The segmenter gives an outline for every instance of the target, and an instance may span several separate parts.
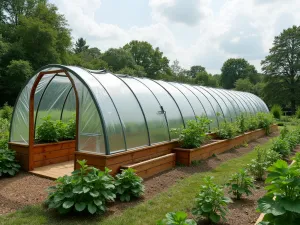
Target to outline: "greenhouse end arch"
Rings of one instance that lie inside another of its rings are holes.
[[[10,143],[14,143],[20,146],[29,146],[29,150],[35,146],[36,130],[45,115],[50,115],[52,119],[66,121],[74,114],[76,114],[76,138],[75,151],[94,154],[95,156],[104,155],[110,155],[169,142],[177,138],[170,130],[174,128],[184,127],[188,120],[195,120],[197,116],[206,116],[213,121],[209,127],[211,131],[225,121],[234,121],[242,113],[252,114],[258,112],[269,112],[265,103],[258,97],[249,93],[176,83],[117,74],[105,71],[95,71],[73,66],[49,65],[40,69],[25,85],[20,93],[15,105],[11,124]]]

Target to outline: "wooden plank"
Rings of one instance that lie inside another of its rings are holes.
[[[106,157],[101,156],[103,155],[98,155],[89,153],[77,152],[75,152],[75,160],[77,163],[77,160],[87,160],[87,164],[89,165],[106,166]]]
[[[122,166],[122,168],[132,168],[136,170],[137,172],[140,171],[146,170],[169,162],[174,162],[175,160],[175,153],[170,153],[170,154],[163,156],[152,159],[145,161],[133,164],[125,165]]]
[[[40,167],[52,164],[54,164],[62,162],[68,161],[68,156],[64,156],[60,157],[51,159],[43,160],[34,162],[34,167]]]
[[[69,154],[69,149],[60,149],[62,150],[47,152],[38,154],[34,154],[34,160],[35,162],[38,161],[50,159],[56,158],[64,156],[68,156],[70,153]]]
[[[171,169],[175,166],[175,163],[173,162],[169,162],[164,164],[163,164],[156,167],[150,168],[150,169],[138,172],[137,171],[137,175],[138,175],[143,178],[148,178],[157,174],[164,171]]]

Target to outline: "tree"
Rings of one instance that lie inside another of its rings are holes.
[[[197,74],[202,72],[206,72],[206,71],[205,67],[203,67],[199,65],[194,65],[196,66],[192,66],[188,72],[188,75],[192,77],[193,78],[195,78]]]
[[[278,88],[274,93],[279,94],[282,90],[287,90],[285,98],[289,100],[290,104],[291,110],[294,113],[296,109],[296,100],[299,99],[299,95],[297,95],[297,90],[299,90],[300,84],[299,76],[300,74],[300,27],[294,26],[285,30],[278,36],[276,36],[273,42],[273,47],[270,49],[269,54],[261,63],[263,72],[267,75],[276,79],[269,79],[270,84],[277,81],[277,84],[281,84]]]
[[[184,72],[184,69],[179,65],[179,61],[176,59],[177,60],[173,61],[172,66],[171,64],[170,68],[172,72],[175,76],[179,76],[180,74],[180,73]]]
[[[82,52],[86,50],[88,50],[89,46],[87,45],[86,44],[86,40],[82,38],[80,38],[76,41],[75,45],[74,52],[77,54]]]
[[[154,49],[150,43],[144,41],[140,41],[134,40],[124,46],[123,49],[131,53],[132,56],[136,64],[143,67],[148,77],[152,78],[156,78],[159,74],[165,73],[170,74],[169,61],[158,48]]]
[[[102,58],[109,66],[112,70],[113,72],[118,71],[126,67],[131,68],[133,69],[136,64],[133,57],[130,53],[130,52],[125,50],[122,48],[117,49],[115,48],[110,48],[103,54]]]
[[[2,95],[3,100],[7,101],[10,103],[8,104],[13,104],[21,88],[25,82],[33,73],[32,67],[28,61],[20,60],[12,60],[6,69],[5,74],[1,74],[0,79],[1,86],[0,87]]]
[[[237,80],[241,78],[245,78],[257,73],[257,72],[254,66],[249,64],[245,59],[241,58],[233,59],[235,58],[229,58],[223,65],[221,69],[222,74],[221,75],[221,83],[224,88],[229,89],[234,88],[234,84]]]
[[[254,86],[251,82],[249,78],[242,78],[238,79],[235,83],[235,90],[239,91],[250,92],[252,93],[253,91]]]
[[[143,67],[141,66],[136,65],[134,68],[135,69],[126,67],[122,69],[121,70],[116,72],[117,74],[121,74],[134,76],[139,77],[145,77],[146,75],[146,74]]]
[[[195,79],[194,78],[195,83],[201,85],[211,87],[218,87],[218,82],[217,77],[214,76],[208,73],[204,70],[205,71],[201,71],[197,73]]]

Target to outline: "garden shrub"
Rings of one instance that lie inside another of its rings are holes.
[[[71,140],[76,138],[76,118],[74,114],[73,117],[67,122],[66,127],[66,137],[67,139],[71,139]]]
[[[16,162],[15,157],[15,152],[11,150],[5,149],[0,149],[0,177],[4,175],[8,175],[13,176],[19,171],[20,167],[20,165]]]
[[[296,111],[295,114],[296,118],[299,119],[300,119],[300,106],[298,106]]]
[[[227,184],[225,185],[229,187],[229,193],[231,193],[238,199],[236,200],[240,200],[243,194],[245,194],[248,196],[253,193],[249,190],[254,188],[254,181],[253,177],[249,176],[246,170],[245,169],[241,169],[240,171],[232,175]]]
[[[51,116],[47,116],[41,119],[44,121],[37,127],[37,137],[40,142],[46,142],[44,143],[53,142],[57,142],[58,140],[58,134],[56,131],[56,129],[55,122],[51,120]]]
[[[66,140],[67,138],[67,124],[61,121],[62,120],[58,120],[54,122],[54,125],[55,131],[57,134],[57,140],[59,141]]]
[[[287,139],[285,138],[279,138],[275,139],[272,143],[271,150],[278,152],[280,154],[285,157],[290,155],[291,151],[290,149],[290,145]]]
[[[270,133],[270,128],[273,123],[273,121],[274,119],[272,114],[268,113],[259,112],[258,114],[257,112],[258,126],[260,128],[265,129],[267,135],[271,134]]]
[[[247,122],[247,116],[245,114],[241,114],[237,119],[237,122],[239,130],[240,133],[244,133],[249,130]]]
[[[281,225],[289,224],[290,225],[294,225],[299,224],[300,218],[300,190],[299,186],[300,182],[300,170],[295,166],[288,166],[287,161],[279,160],[271,166],[268,170],[269,174],[266,180],[267,187],[266,185],[267,194],[263,197],[258,200],[258,209],[260,212],[265,214],[263,220],[260,224]]]
[[[190,148],[196,148],[200,147],[203,143],[209,139],[209,136],[207,135],[208,129],[208,127],[211,122],[207,117],[197,117],[197,120],[191,120],[187,121],[186,126],[186,128],[176,129],[172,129],[171,132],[179,134],[179,142],[181,147],[189,149]]]
[[[9,106],[8,103],[5,103],[1,110],[1,113],[0,117],[4,119],[7,119],[9,121],[11,120],[13,111],[13,107]]]
[[[248,130],[252,131],[258,129],[259,127],[259,123],[258,119],[256,115],[250,115],[246,117],[246,122]]]
[[[221,138],[222,139],[229,139],[233,138],[238,135],[238,131],[239,131],[238,127],[236,123],[224,122],[222,123],[221,123],[219,128],[217,132],[217,137]]]
[[[157,225],[197,225],[197,223],[192,219],[187,219],[187,214],[184,212],[170,212],[166,214],[165,218],[157,222]]]
[[[9,130],[10,124],[8,120],[6,119],[0,118],[0,149],[8,149],[9,134]]]
[[[284,126],[282,130],[280,132],[280,138],[286,138],[290,132],[288,128],[286,127],[288,126]]]
[[[274,151],[266,149],[257,146],[253,149],[256,151],[256,158],[251,160],[251,161],[247,166],[247,168],[250,174],[253,175],[256,180],[263,180],[264,175],[266,170],[270,164],[272,164],[274,159],[271,157],[278,157],[278,154],[272,152]]]
[[[81,166],[79,170],[73,171],[71,176],[67,176],[61,177],[56,180],[56,185],[49,188],[49,193],[48,197],[46,201],[46,205],[51,209],[56,209],[59,213],[64,214],[72,211],[79,212],[87,212],[91,214],[100,213],[104,213],[106,210],[106,203],[109,201],[114,201],[116,196],[114,192],[115,187],[114,182],[114,178],[109,174],[110,170],[105,167],[105,171],[101,171],[93,167],[86,166],[86,160],[82,161],[77,161]]]
[[[279,119],[280,119],[283,114],[282,107],[280,105],[276,104],[274,105],[273,105],[271,109],[271,113],[273,114],[274,118]]]
[[[123,169],[121,173],[116,175],[115,180],[115,189],[117,196],[122,202],[125,201],[129,201],[133,198],[131,197],[137,198],[143,195],[144,191],[144,186],[142,183],[143,179],[136,174],[134,170],[135,169],[129,168],[127,169]]]
[[[227,208],[227,204],[231,202],[232,202],[230,198],[224,196],[224,192],[222,188],[218,185],[213,183],[213,177],[208,176],[204,178],[204,184],[200,186],[200,191],[195,200],[196,200],[196,205],[193,209],[192,211],[193,215],[194,215],[207,218],[210,222],[217,223],[222,219],[226,221],[225,217],[228,210]]]

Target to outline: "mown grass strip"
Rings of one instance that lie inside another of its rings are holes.
[[[106,218],[98,217],[73,218],[68,217],[66,218],[55,215],[44,210],[39,206],[26,207],[25,209],[5,216],[0,217],[0,224],[11,224],[15,225],[22,224],[29,224],[33,225],[38,224],[87,224],[91,225],[95,224],[108,225],[134,225],[155,224],[157,220],[163,218],[166,213],[172,211],[190,211],[194,204],[194,199],[202,182],[202,178],[207,175],[215,177],[215,182],[219,184],[224,184],[231,174],[244,167],[255,157],[256,153],[252,151],[242,156],[226,161],[212,171],[202,173],[198,173],[181,180],[166,191],[158,194],[152,199],[124,211],[121,215],[105,217]],[[272,138],[261,147],[267,148],[271,146]]]

